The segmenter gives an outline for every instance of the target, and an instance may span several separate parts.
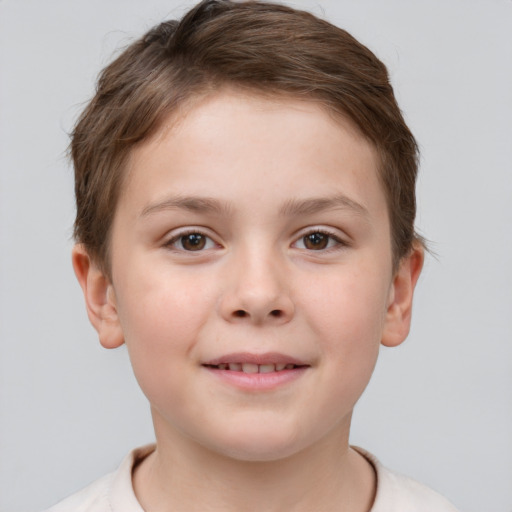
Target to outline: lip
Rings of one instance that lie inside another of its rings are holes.
[[[266,391],[271,391],[289,384],[303,376],[311,366],[307,363],[299,359],[283,354],[274,352],[261,354],[247,353],[233,353],[209,360],[203,363],[202,366],[208,373],[226,385],[232,387],[245,391],[259,392]],[[243,371],[215,368],[216,366],[231,363],[245,363],[257,365],[293,365],[293,368],[286,368],[281,370],[268,373],[244,373]]]
[[[215,366],[220,364],[239,363],[246,363],[262,365],[265,364],[292,364],[296,366],[310,366],[306,362],[291,356],[276,352],[269,352],[260,354],[242,352],[238,353],[231,353],[203,362],[202,365]]]

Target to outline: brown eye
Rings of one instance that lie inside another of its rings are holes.
[[[165,247],[181,253],[192,252],[199,252],[214,249],[219,247],[212,238],[198,231],[192,231],[179,233],[167,242],[165,243]]]
[[[199,233],[191,233],[180,237],[179,241],[179,245],[185,250],[190,251],[199,251],[205,248],[207,240],[207,237]]]
[[[329,242],[330,236],[326,234],[319,232],[315,232],[307,235],[303,237],[303,241],[305,249],[314,250],[321,250],[327,248]]]

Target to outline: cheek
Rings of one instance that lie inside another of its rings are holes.
[[[366,386],[371,376],[377,359],[385,321],[387,298],[387,286],[385,281],[377,275],[369,272],[355,272],[347,276],[341,275],[326,282],[322,286],[315,288],[314,296],[310,293],[308,303],[303,306],[308,309],[309,323],[314,326],[324,360],[329,367],[329,372],[335,383],[339,392],[357,398]]]
[[[201,330],[213,308],[211,294],[207,293],[199,280],[185,279],[176,274],[170,276],[160,272],[155,271],[119,278],[120,283],[118,296],[123,298],[118,304],[118,313],[134,372],[144,392],[153,393],[162,387],[162,383],[179,378],[181,370],[185,365],[194,363],[193,358],[189,357],[193,351]]]
[[[338,338],[341,343],[334,343],[331,348],[355,348],[370,344],[379,343],[383,329],[386,312],[388,289],[387,282],[374,272],[352,272],[345,274],[341,271],[339,275],[331,276],[309,288],[302,300],[303,309],[307,312],[311,323],[318,329],[325,339],[332,340]]]
[[[143,343],[153,346],[172,346],[186,341],[187,333],[198,329],[211,308],[212,295],[208,290],[204,281],[200,276],[190,276],[188,272],[171,271],[162,266],[148,270],[148,265],[144,265],[145,269],[120,277],[119,295],[123,299],[118,305],[118,311],[127,343]]]

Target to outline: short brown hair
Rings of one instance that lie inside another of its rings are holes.
[[[164,118],[177,111],[189,101],[227,85],[245,88],[255,92],[286,95],[319,102],[330,111],[347,117],[376,148],[380,159],[379,176],[386,195],[391,226],[393,259],[395,264],[410,251],[417,237],[414,230],[416,208],[415,191],[418,157],[418,148],[396,102],[385,66],[372,52],[345,31],[309,13],[278,4],[256,1],[204,0],[178,21],[167,21],[157,26],[131,45],[100,74],[95,95],[80,117],[72,134],[71,154],[74,165],[77,212],[74,232],[77,242],[82,243],[96,263],[109,273],[109,235],[123,180],[123,169],[132,148],[155,132]]]

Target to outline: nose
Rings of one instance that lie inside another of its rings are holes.
[[[224,290],[220,303],[220,311],[223,318],[230,322],[244,322],[257,325],[268,324],[277,325],[289,322],[293,317],[295,308],[290,292],[290,278],[279,258],[257,252],[250,254],[246,252],[229,265]]]

